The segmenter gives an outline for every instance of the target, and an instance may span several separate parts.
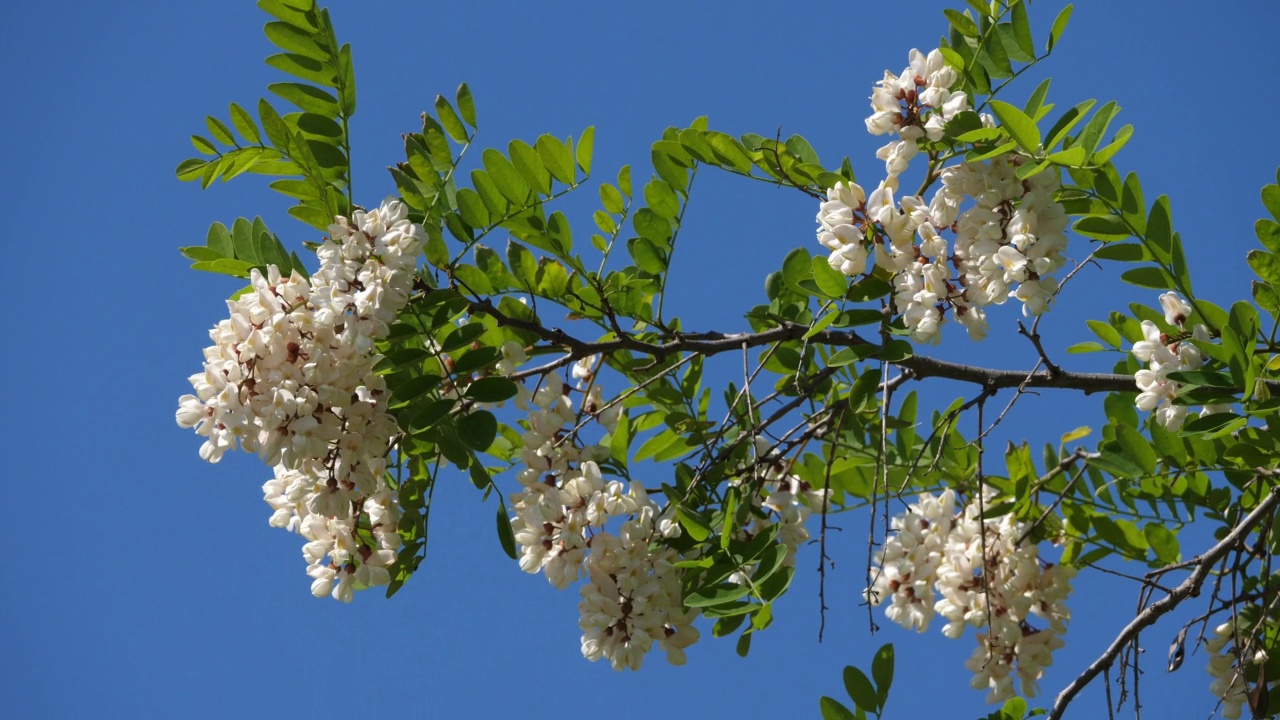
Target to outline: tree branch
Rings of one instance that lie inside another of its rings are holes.
[[[631,335],[594,342],[584,341],[558,328],[548,328],[538,323],[511,317],[500,311],[487,298],[471,302],[470,311],[490,315],[501,325],[531,332],[548,343],[565,347],[569,355],[539,369],[549,371],[586,356],[626,350],[652,356],[660,360],[677,353],[690,352],[708,356],[787,341],[801,340],[810,329],[807,325],[788,322],[767,330],[753,333],[723,333],[717,332],[679,333],[664,341],[645,341]],[[1133,376],[1125,374],[1039,371],[1029,374],[1021,370],[1002,370],[952,362],[920,355],[901,360],[893,364],[911,371],[911,379],[934,377],[976,384],[995,389],[1018,387],[1075,389],[1086,393],[1105,392],[1137,392]],[[840,347],[880,347],[852,331],[824,329],[807,339],[809,343]]]
[[[1141,631],[1153,624],[1163,615],[1172,610],[1184,600],[1198,595],[1214,564],[1240,543],[1253,528],[1275,508],[1280,499],[1280,485],[1272,488],[1267,497],[1222,540],[1198,558],[1192,574],[1165,597],[1149,606],[1135,617],[1120,633],[1103,654],[1059,694],[1048,716],[1048,720],[1059,720],[1074,697],[1098,675],[1111,666],[1124,647],[1135,639]]]

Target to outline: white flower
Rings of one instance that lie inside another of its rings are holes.
[[[1040,562],[1037,546],[1016,544],[1025,534],[1026,526],[1009,516],[981,519],[978,502],[971,502],[957,515],[954,492],[948,489],[939,496],[921,495],[919,502],[891,521],[892,533],[881,550],[866,596],[874,606],[890,600],[885,617],[923,633],[936,613],[948,621],[943,631],[948,638],[959,638],[968,626],[986,630],[978,635],[979,646],[965,666],[975,673],[972,686],[989,691],[988,702],[998,702],[1014,695],[1016,679],[1024,696],[1034,696],[1044,668],[1051,664],[1051,652],[1061,646],[1069,614],[1064,604],[1074,570]],[[1033,628],[1032,618],[1048,627]]]
[[[274,478],[263,485],[264,498],[273,509],[269,524],[300,533],[308,541],[304,547],[313,593],[349,602],[356,585],[386,584],[387,552],[400,547],[395,528],[400,512],[384,481],[388,448],[399,429],[387,410],[385,381],[372,370],[378,359],[373,350],[408,299],[425,232],[407,220],[407,210],[399,201],[389,200],[373,210],[334,220],[329,237],[317,251],[321,266],[309,280],[295,272],[284,278],[275,266],[251,271],[249,291],[228,302],[229,317],[211,329],[203,373],[190,377],[195,394],[181,397],[176,422],[207,438],[199,454],[211,463],[236,446],[255,452],[274,469]],[[378,547],[370,547],[355,536],[354,528],[363,519]]]
[[[1191,315],[1192,309],[1189,303],[1181,298],[1175,293],[1167,292],[1160,295],[1158,299],[1163,310],[1165,319],[1168,324],[1179,327],[1183,326],[1187,318]]]
[[[1131,351],[1136,359],[1148,365],[1135,373],[1135,383],[1140,391],[1135,401],[1136,408],[1154,414],[1157,423],[1172,432],[1180,431],[1188,412],[1187,406],[1173,404],[1182,385],[1167,378],[1173,372],[1197,369],[1203,365],[1204,359],[1199,348],[1186,340],[1172,342],[1151,320],[1141,322],[1144,339],[1134,343]],[[1189,308],[1182,300],[1172,293],[1160,295],[1160,301],[1171,324],[1183,325]],[[1192,338],[1203,343],[1210,340],[1209,330],[1203,325],[1196,325],[1192,331]],[[1230,410],[1230,405],[1209,405],[1202,408],[1202,415]]]

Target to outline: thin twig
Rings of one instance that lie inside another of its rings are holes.
[[[1200,561],[1190,576],[1165,597],[1150,605],[1133,619],[1119,634],[1103,654],[1070,683],[1056,698],[1047,720],[1059,720],[1075,696],[1099,674],[1113,663],[1121,650],[1144,630],[1188,598],[1197,596],[1213,565],[1239,544],[1252,529],[1275,508],[1280,499],[1280,486],[1277,486],[1224,538],[1200,556]]]

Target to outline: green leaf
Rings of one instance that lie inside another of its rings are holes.
[[[235,140],[229,129],[219,120],[212,116],[206,116],[206,125],[213,138],[224,145],[236,145]]]
[[[1274,253],[1280,253],[1280,223],[1267,219],[1260,219],[1255,222],[1255,232],[1258,239],[1267,249]]]
[[[534,283],[537,270],[537,261],[529,250],[513,240],[509,240],[507,248],[507,263],[515,277],[527,287]]]
[[[246,218],[237,218],[233,224],[231,231],[231,236],[236,258],[250,263],[255,266],[264,264],[258,253],[256,239],[253,232],[252,224]]]
[[[1092,433],[1092,429],[1088,426],[1081,426],[1061,436],[1061,444],[1065,446],[1070,443],[1088,436]]]
[[[1046,78],[1037,87],[1033,92],[1024,108],[1024,112],[1031,118],[1036,119],[1041,114],[1042,110],[1047,112],[1047,108],[1044,108],[1044,104],[1051,82],[1051,78]]]
[[[231,235],[226,226],[219,222],[216,222],[211,225],[207,234],[206,242],[206,246],[217,253],[222,257],[234,257],[234,248]]]
[[[651,210],[662,218],[673,220],[678,217],[680,209],[680,201],[674,190],[665,182],[658,178],[653,178],[644,188],[645,201]]]
[[[812,254],[804,248],[799,247],[790,251],[784,259],[782,270],[783,281],[792,289],[802,295],[808,295],[809,291],[800,284],[804,281],[812,279]]]
[[[500,505],[497,509],[497,532],[503,551],[512,559],[517,559],[517,550],[510,518],[507,517],[505,506]]]
[[[815,284],[825,297],[832,298],[842,298],[849,288],[849,278],[830,266],[827,258],[815,255],[812,259],[812,273]],[[877,316],[875,321],[879,319],[880,313],[874,310]]]
[[[1143,262],[1152,260],[1153,258],[1140,243],[1112,243],[1102,247],[1095,251],[1094,255],[1095,259],[1101,259],[1125,262]]]
[[[683,504],[679,504],[676,509],[677,513],[677,518],[681,527],[687,532],[692,539],[698,542],[706,540],[710,536],[711,528],[697,512]]]
[[[1186,423],[1180,433],[1182,437],[1198,436],[1207,440],[1231,433],[1247,425],[1249,419],[1232,413],[1215,413],[1207,415],[1203,415]]]
[[[395,386],[391,390],[390,408],[397,409],[407,406],[434,390],[441,384],[443,378],[437,375],[420,375],[400,384]]]
[[[884,644],[874,655],[871,668],[873,678],[877,688],[877,696],[881,709],[885,706],[894,675],[894,649],[892,644]]]
[[[838,701],[827,696],[820,697],[820,708],[822,720],[859,720],[855,714]]]
[[[625,209],[625,202],[621,194],[616,187],[607,183],[605,183],[600,186],[599,192],[602,204],[607,212],[617,215],[621,215]]]
[[[584,173],[589,175],[591,171],[593,157],[594,135],[594,126],[587,126],[583,131],[578,141],[576,152],[576,164]]]
[[[480,228],[487,227],[490,222],[489,212],[484,202],[478,193],[470,188],[460,188],[455,195],[455,201],[458,207],[458,212],[466,223],[474,228]]]
[[[1168,197],[1162,195],[1153,203],[1147,223],[1147,240],[1158,257],[1167,260],[1171,257],[1172,239],[1172,228],[1170,207]]]
[[[339,97],[342,113],[348,118],[355,114],[357,104],[356,89],[356,83],[353,63],[351,57],[350,44],[344,44],[339,51]]]
[[[477,127],[475,106],[473,97],[468,85],[465,82],[459,85],[456,94],[456,100],[458,111],[464,121],[473,128]]]
[[[503,377],[490,376],[478,379],[470,384],[464,394],[467,398],[481,402],[492,403],[501,402],[517,395],[517,385],[512,381]]]
[[[1120,276],[1122,280],[1141,287],[1163,290],[1171,290],[1176,287],[1170,274],[1161,268],[1148,266],[1131,269]]]
[[[509,154],[513,164],[526,183],[538,193],[544,195],[550,195],[551,175],[547,170],[535,149],[523,141],[513,139],[508,147]]]
[[[1095,152],[1093,156],[1093,162],[1101,164],[1106,163],[1127,144],[1133,134],[1133,125],[1127,124],[1117,131],[1111,143]]]
[[[270,56],[266,60],[266,64],[283,72],[319,85],[330,87],[337,87],[337,78],[332,69],[322,62],[299,54],[291,53],[283,53]]]
[[[644,237],[637,237],[628,242],[628,250],[636,264],[643,271],[654,274],[660,274],[666,270],[666,261],[664,252],[652,241]]]
[[[462,144],[468,140],[468,135],[462,121],[452,106],[443,95],[438,94],[435,99],[434,105],[439,123],[452,140]]]
[[[1262,250],[1254,249],[1248,252],[1246,258],[1249,265],[1261,279],[1273,284],[1280,283],[1280,256]]]
[[[1011,104],[997,100],[991,100],[990,106],[1003,127],[1014,141],[1031,155],[1038,155],[1041,150],[1041,136],[1036,123],[1021,110]]]
[[[1180,550],[1177,536],[1162,523],[1150,522],[1143,527],[1143,533],[1149,545],[1154,552],[1156,562],[1162,565],[1177,562],[1180,558]]]
[[[1081,354],[1102,351],[1108,349],[1098,342],[1092,341],[1084,341],[1070,346],[1065,350],[1069,354]]]
[[[719,132],[707,132],[706,140],[717,160],[725,166],[742,173],[749,173],[754,165],[743,144],[734,137]]]
[[[1127,458],[1131,459],[1142,469],[1143,473],[1149,475],[1154,473],[1158,458],[1150,444],[1134,427],[1124,424],[1115,424],[1114,429],[1117,439]]]
[[[576,175],[572,153],[562,142],[553,136],[544,134],[538,138],[535,144],[536,150],[546,168],[555,179],[567,185],[575,184]]]
[[[484,410],[476,410],[458,419],[456,427],[459,438],[470,448],[477,451],[485,451],[491,446],[497,434],[497,422],[492,413]]]
[[[292,103],[305,112],[312,112],[329,117],[338,117],[340,113],[337,98],[331,94],[314,86],[298,83],[274,83],[267,86],[268,90],[280,97]]]
[[[1123,340],[1119,332],[1115,327],[1108,323],[1096,320],[1087,320],[1086,324],[1101,340],[1112,347],[1117,349],[1121,347]]]
[[[1035,57],[1035,47],[1031,32],[1030,25],[1024,2],[1015,2],[1011,8],[1011,21],[1014,39],[1018,47],[1024,54],[1033,58]]]
[[[274,45],[286,51],[296,53],[318,61],[324,62],[330,60],[330,53],[318,43],[311,34],[285,22],[274,21],[267,23],[264,27],[264,32]]]
[[[1046,148],[1056,147],[1067,135],[1075,125],[1079,123],[1097,102],[1091,99],[1077,105],[1064,113],[1054,124],[1047,135]]]
[[[1068,4],[1056,17],[1050,31],[1050,34],[1046,44],[1046,51],[1051,51],[1061,36],[1067,26],[1073,10],[1073,6]]]
[[[948,8],[943,11],[951,25],[962,35],[973,38],[979,37],[979,30],[973,19],[966,14],[956,10]]]
[[[190,267],[195,270],[218,273],[237,277],[246,278],[250,276],[250,271],[254,266],[250,263],[240,260],[226,258],[216,260],[196,262]]]
[[[1002,720],[1023,720],[1026,715],[1027,707],[1026,701],[1020,697],[1014,697],[1005,702],[1001,709]]]
[[[220,154],[216,146],[210,141],[202,136],[192,135],[191,140],[193,147],[199,152],[205,155],[210,155],[215,156]]]
[[[1076,221],[1073,227],[1074,232],[1106,242],[1125,239],[1131,236],[1131,232],[1123,218],[1115,215],[1087,215]]]
[[[1086,463],[1118,478],[1135,478],[1142,477],[1143,469],[1123,455],[1113,452],[1104,451],[1099,456],[1086,459]]]
[[[700,588],[685,597],[684,604],[688,607],[710,607],[731,602],[745,597],[750,591],[747,587],[733,583],[720,583],[707,587]]]
[[[861,670],[852,666],[845,666],[843,673],[843,678],[846,690],[857,707],[865,711],[878,714],[880,708],[878,695],[873,684]]]
[[[530,190],[512,163],[496,149],[488,148],[482,153],[482,161],[487,173],[500,193],[510,202],[522,207],[529,199]]]
[[[1111,121],[1120,110],[1119,106],[1113,101],[1109,101],[1100,108],[1093,116],[1077,138],[1077,144],[1084,147],[1090,154],[1094,153]]]
[[[1280,315],[1280,293],[1277,292],[1274,286],[1268,283],[1263,283],[1253,280],[1251,289],[1254,300],[1257,304],[1273,316]]]
[[[1051,163],[1070,167],[1078,167],[1085,164],[1087,157],[1084,147],[1074,146],[1074,147],[1049,154],[1046,159]]]

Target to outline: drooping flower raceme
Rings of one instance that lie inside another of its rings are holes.
[[[1053,196],[1061,182],[1051,169],[1021,181],[1015,176],[1022,159],[1008,155],[977,163],[966,163],[942,169],[940,187],[928,203],[918,196],[906,196],[895,202],[893,186],[883,183],[868,196],[855,182],[841,182],[830,189],[817,214],[819,242],[828,249],[830,267],[852,277],[866,272],[871,261],[893,274],[894,306],[916,341],[936,343],[949,309],[974,339],[984,339],[988,326],[984,308],[1014,298],[1023,303],[1023,314],[1035,316],[1047,311],[1059,284],[1052,274],[1065,265],[1067,214]],[[945,231],[954,231],[953,248],[944,235]]]
[[[1042,562],[1035,544],[1019,544],[1028,528],[1009,515],[982,520],[980,503],[973,501],[957,513],[955,492],[949,489],[936,496],[925,494],[905,512],[892,520],[892,533],[881,550],[865,595],[873,606],[888,602],[886,618],[922,633],[937,614],[947,621],[943,634],[958,639],[967,627],[984,630],[978,634],[979,646],[965,666],[974,672],[973,687],[988,690],[988,701],[994,703],[1015,695],[1015,675],[1024,697],[1034,697],[1044,668],[1051,664],[1051,652],[1064,644],[1061,638],[1070,615],[1065,603],[1074,569]],[[1037,629],[1031,621],[1045,624]]]
[[[337,218],[318,254],[321,268],[308,280],[296,272],[283,278],[275,266],[251,271],[251,289],[227,303],[231,315],[212,329],[203,372],[190,377],[195,394],[181,397],[176,421],[207,439],[199,452],[208,461],[217,462],[225,451],[239,448],[256,453],[274,468],[274,477],[263,486],[264,498],[273,509],[270,524],[302,534],[313,594],[349,601],[355,588],[386,584],[400,539],[396,531],[400,508],[385,479],[390,445],[399,428],[387,410],[385,383],[372,369],[378,358],[375,347],[408,299],[424,234],[421,227],[407,220],[407,209],[397,200],[388,200],[375,210]]]
[[[560,590],[585,577],[579,605],[583,655],[591,660],[607,659],[615,669],[638,669],[655,644],[665,651],[672,664],[685,663],[685,649],[700,637],[692,624],[699,613],[683,610],[677,552],[659,546],[661,540],[681,533],[671,512],[663,512],[639,484],[605,479],[599,464],[610,456],[609,448],[599,444],[580,444],[581,427],[592,421],[609,433],[617,427],[619,407],[605,407],[599,384],[594,382],[596,357],[576,364],[572,373],[579,386],[545,383],[535,391],[521,390],[516,403],[527,411],[517,480],[523,488],[511,496],[512,528],[520,552],[519,564],[528,573],[544,573],[551,584]],[[574,409],[573,394],[586,394],[579,411]]]
[[[913,48],[909,55],[909,65],[898,76],[887,70],[873,89],[871,99],[873,114],[866,119],[867,130],[874,135],[897,135],[877,152],[877,157],[886,162],[886,173],[892,180],[906,170],[909,163],[919,152],[919,141],[923,138],[936,142],[942,138],[945,124],[960,113],[969,109],[966,93],[950,91],[958,76],[955,69],[946,64],[940,50],[935,49],[925,54]]]
[[[1221,715],[1229,720],[1241,718],[1243,706],[1247,700],[1247,686],[1245,674],[1250,665],[1257,665],[1266,661],[1266,653],[1260,649],[1245,654],[1241,645],[1248,635],[1231,620],[1217,626],[1211,637],[1205,639],[1205,647],[1211,655],[1206,670],[1213,678],[1209,691],[1222,702]]]
[[[1186,340],[1209,341],[1211,337],[1207,327],[1197,324],[1188,337],[1171,338],[1149,320],[1141,322],[1144,339],[1134,343],[1131,351],[1135,358],[1148,366],[1135,372],[1135,382],[1140,392],[1135,402],[1137,408],[1146,412],[1153,412],[1157,423],[1174,433],[1182,428],[1189,406],[1173,404],[1182,384],[1168,377],[1170,373],[1200,368],[1205,363],[1199,348]],[[1191,312],[1190,305],[1174,293],[1163,293],[1159,299],[1167,321],[1182,328]],[[1226,411],[1227,406],[1209,405],[1202,408],[1202,414]]]
[[[958,77],[937,49],[925,54],[913,49],[909,66],[898,76],[887,70],[872,92],[872,115],[865,120],[871,134],[897,136],[877,153],[886,163],[887,178],[869,196],[854,182],[841,182],[829,189],[817,215],[819,242],[829,250],[829,265],[849,277],[864,274],[872,260],[893,275],[893,304],[914,341],[937,343],[949,309],[974,340],[984,339],[988,328],[984,307],[1015,298],[1023,303],[1024,315],[1038,316],[1047,310],[1059,286],[1052,273],[1065,264],[1067,214],[1053,198],[1060,184],[1056,169],[1048,169],[1023,180],[1016,174],[1024,159],[1014,154],[943,168],[938,176],[943,182],[930,201],[909,194],[895,201],[899,177],[925,141],[935,142],[943,138],[945,124],[969,109],[967,94],[950,90]],[[948,230],[955,232],[954,249],[941,233]],[[990,127],[995,121],[984,114],[980,122]]]

